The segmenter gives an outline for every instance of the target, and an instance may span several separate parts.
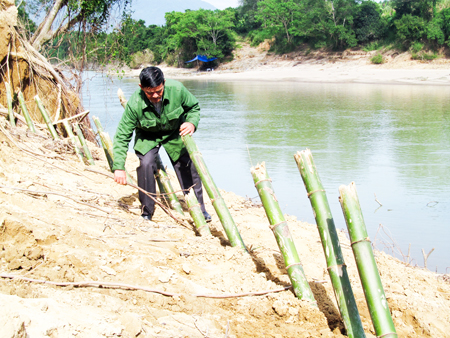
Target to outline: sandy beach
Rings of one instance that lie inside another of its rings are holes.
[[[433,85],[450,86],[450,59],[442,58],[431,61],[422,61],[412,60],[409,52],[393,56],[385,56],[386,63],[379,65],[372,64],[370,59],[374,52],[343,55],[337,57],[333,55],[318,60],[300,56],[291,55],[287,57],[270,55],[265,51],[261,51],[256,48],[249,48],[244,51],[237,52],[233,61],[219,65],[216,69],[209,71],[199,71],[192,69],[169,67],[165,65],[160,65],[167,78],[224,81],[260,81],[275,82],[284,81],[318,83],[351,83],[384,84]],[[138,77],[141,69],[147,65],[143,65],[140,69],[126,70],[125,76]]]

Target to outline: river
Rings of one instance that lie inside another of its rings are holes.
[[[314,216],[293,156],[296,152],[307,148],[311,150],[322,182],[326,191],[336,227],[347,229],[338,199],[340,185],[355,182],[369,236],[378,250],[383,250],[403,260],[409,249],[413,265],[425,266],[422,251],[426,253],[435,248],[427,261],[428,269],[444,273],[450,271],[450,154],[450,88],[446,86],[294,83],[290,82],[253,82],[247,81],[225,82],[202,80],[183,80],[184,85],[200,100],[202,117],[194,137],[218,188],[255,199],[257,195],[250,172],[250,167],[264,161],[283,212],[295,216],[300,220],[315,224]],[[98,116],[107,132],[113,136],[123,110],[117,98],[117,89],[121,87],[127,99],[138,86],[138,79],[111,77],[89,72],[83,90],[83,103],[93,116]],[[164,153],[163,161],[170,163]]]

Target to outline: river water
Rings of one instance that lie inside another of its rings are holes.
[[[369,236],[377,249],[386,251],[402,260],[409,250],[413,265],[425,266],[422,251],[427,253],[434,249],[427,262],[428,269],[441,272],[450,272],[450,138],[450,86],[293,83],[295,82],[251,82],[247,81],[225,82],[202,80],[183,80],[184,85],[200,100],[202,114],[199,128],[194,137],[217,186],[222,189],[255,199],[258,195],[250,173],[250,167],[264,161],[283,212],[295,216],[300,220],[315,224],[313,213],[300,175],[293,157],[296,152],[307,148],[311,150],[322,182],[326,191],[336,227],[346,229],[345,221],[338,199],[340,185],[355,182]],[[100,74],[89,73],[84,88],[83,103],[93,116],[98,116],[107,132],[113,136],[123,111],[116,94],[119,87],[128,98],[138,86],[138,79],[110,78]],[[167,157],[162,154],[163,161],[170,165]]]

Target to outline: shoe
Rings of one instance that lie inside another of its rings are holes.
[[[144,220],[151,221],[152,216],[150,215],[142,215],[142,217]]]
[[[208,212],[204,211],[203,214],[204,217],[206,222],[210,222],[212,221],[212,217],[211,216]]]

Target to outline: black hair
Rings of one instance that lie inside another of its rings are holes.
[[[140,83],[142,87],[148,87],[153,88],[157,87],[163,83],[164,83],[164,75],[162,71],[157,67],[151,66],[153,67],[148,67],[143,69],[140,74],[139,79],[140,77]]]

